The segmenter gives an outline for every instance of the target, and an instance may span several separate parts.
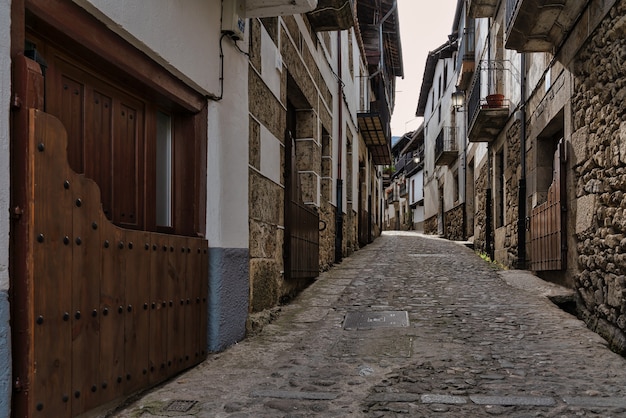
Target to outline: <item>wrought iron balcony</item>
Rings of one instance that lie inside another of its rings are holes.
[[[359,130],[363,139],[371,154],[375,165],[391,165],[391,151],[390,144],[391,140],[390,117],[389,106],[386,99],[382,79],[378,84],[376,100],[370,102],[369,109],[358,112],[357,115]]]
[[[552,52],[554,48],[560,45],[570,31],[583,10],[587,2],[579,1],[553,0],[506,0],[506,36],[505,47],[520,52]]]
[[[268,17],[289,15],[305,13],[310,11],[316,8],[317,0],[274,0],[270,1],[264,0],[248,0],[244,3],[246,17]]]
[[[510,107],[510,101],[502,94],[503,88],[504,71],[512,71],[507,67],[508,61],[481,61],[475,75],[467,103],[469,129],[468,130],[468,138],[470,142],[490,142],[495,140],[504,127],[509,117]]]
[[[499,0],[470,0],[468,6],[468,12],[470,17],[475,18],[480,18],[493,17],[496,11]]]
[[[402,181],[399,185],[399,196],[402,197],[406,196],[408,193],[407,183],[406,181]]]
[[[444,127],[440,132],[435,143],[435,165],[441,166],[445,165],[449,166],[457,159],[458,155],[457,134],[459,128],[453,127]]]
[[[327,31],[339,31],[348,29],[354,25],[351,2],[350,0],[318,0],[316,8],[307,14],[308,19],[314,31],[318,32]]]
[[[466,90],[470,83],[475,70],[475,30],[473,20],[467,22],[472,25],[465,28],[463,34],[457,57],[457,64],[458,72],[457,87],[461,90]]]

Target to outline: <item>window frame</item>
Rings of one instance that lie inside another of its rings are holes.
[[[191,236],[204,236],[206,229],[207,134],[208,124],[207,100],[204,95],[185,83],[113,32],[83,9],[73,3],[60,0],[31,0],[26,11],[26,37],[58,52],[70,63],[116,89],[145,104],[145,117],[143,123],[143,162],[141,182],[154,184],[156,151],[155,147],[156,111],[160,109],[172,114],[173,166],[172,215],[174,224],[170,227],[156,226],[155,191],[144,185],[144,198],[143,221],[137,229]]]

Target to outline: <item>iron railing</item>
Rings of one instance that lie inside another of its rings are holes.
[[[449,126],[442,129],[436,139],[435,146],[435,161],[437,161],[441,155],[445,152],[458,152],[457,137],[458,128]]]
[[[512,21],[520,4],[522,0],[507,0],[506,3],[506,30],[507,34],[509,33],[509,29],[512,25]]]

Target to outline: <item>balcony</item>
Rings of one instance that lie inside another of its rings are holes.
[[[390,145],[391,139],[390,118],[390,114],[382,81],[378,82],[377,99],[370,102],[370,106],[368,110],[364,110],[357,113],[358,124],[360,133],[366,145],[372,156],[374,165],[391,165],[391,150]]]
[[[317,0],[248,0],[245,2],[241,2],[243,7],[245,8],[245,16],[249,18],[256,17],[270,17],[306,13],[316,8]]]
[[[579,1],[553,0],[507,0],[506,7],[506,36],[505,47],[520,52],[551,52],[563,42],[566,36],[571,30],[584,8],[587,2]]]
[[[423,145],[420,149],[412,153],[411,159],[408,162],[405,167],[405,176],[410,177],[423,168],[424,164],[424,149]]]
[[[404,197],[408,195],[408,190],[407,183],[406,181],[402,181],[399,185],[399,195],[400,197]]]
[[[481,61],[471,88],[467,105],[469,126],[468,133],[469,142],[491,142],[495,140],[506,124],[510,114],[510,101],[502,95],[503,87],[504,71],[511,71],[507,67],[508,61]]]
[[[465,27],[461,40],[460,48],[457,57],[457,65],[458,71],[457,88],[460,90],[466,90],[471,82],[475,69],[475,30],[473,20],[471,20],[471,27]]]
[[[348,0],[318,0],[316,8],[307,14],[308,19],[314,31],[318,32],[329,31],[339,31],[351,28],[354,24],[354,18],[352,12],[351,2]]]
[[[456,161],[458,154],[457,136],[458,128],[454,127],[444,127],[440,132],[435,142],[435,165],[442,166],[449,166]]]
[[[470,0],[468,7],[468,13],[470,17],[475,18],[484,18],[493,17],[496,11],[499,0]]]

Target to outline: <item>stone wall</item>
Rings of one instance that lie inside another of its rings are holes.
[[[263,150],[261,135],[261,125],[282,143],[286,126],[286,110],[288,97],[297,97],[295,143],[295,161],[302,200],[306,204],[317,205],[322,203],[319,177],[322,172],[321,127],[332,130],[332,122],[325,104],[332,108],[332,100],[327,87],[318,85],[323,81],[310,53],[299,53],[304,34],[300,33],[294,17],[290,16],[283,19],[285,26],[281,25],[280,20],[264,19],[261,23],[253,18],[250,23],[251,43],[250,47],[249,96],[250,123],[249,136],[249,171],[250,313],[269,311],[282,302],[290,298],[306,285],[306,280],[284,280],[283,246],[284,242],[284,205],[285,199],[284,182],[285,148],[272,146]],[[265,84],[262,63],[260,56],[263,23],[282,55],[285,67],[281,73],[279,97]],[[280,164],[280,178],[265,172],[262,163],[263,158]],[[328,220],[328,208],[325,204],[326,210],[321,210],[321,219]],[[330,222],[326,234],[334,232],[334,224]],[[273,149],[276,154],[263,156],[263,152],[269,152]],[[288,83],[288,74],[293,82]]]
[[[608,340],[616,351],[626,355],[626,210],[626,110],[626,0],[620,0],[616,4],[577,56],[574,72],[575,77],[572,97],[573,131],[571,149],[576,187],[576,231],[579,273],[575,278],[576,287],[581,298],[580,310],[589,327],[595,330]]]
[[[424,233],[427,234],[438,234],[438,217],[439,216],[435,215],[424,221]]]
[[[518,251],[518,235],[519,193],[519,180],[521,177],[520,140],[520,130],[521,122],[517,120],[508,130],[506,136],[505,191],[505,196],[506,200],[505,205],[506,210],[505,215],[504,245],[505,253],[503,258],[498,260],[506,266],[511,268],[516,266]]]
[[[474,247],[476,251],[487,253],[489,252],[486,246],[486,201],[485,199],[487,187],[487,164],[483,164],[480,168],[475,183],[475,193],[476,197],[474,221]]]
[[[335,259],[335,241],[336,219],[336,207],[327,200],[323,200],[319,210],[321,227],[323,229],[320,233],[320,247],[319,251],[320,263],[320,268],[322,271],[327,270],[331,267]],[[322,190],[326,187],[323,183]]]
[[[451,240],[465,240],[464,231],[465,204],[461,204],[450,210],[445,213],[445,238]]]

